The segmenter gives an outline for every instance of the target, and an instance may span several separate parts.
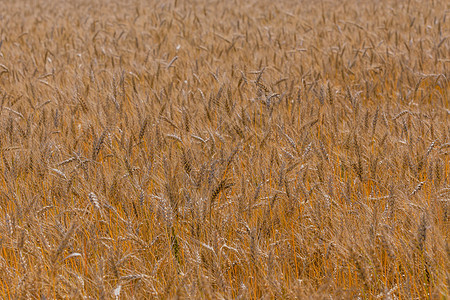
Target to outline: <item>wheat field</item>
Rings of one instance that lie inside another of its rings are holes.
[[[450,4],[445,1],[361,0],[325,1],[162,1],[101,0],[95,1],[3,0],[0,15],[0,299],[444,299],[450,298],[450,109],[449,96],[450,58]]]

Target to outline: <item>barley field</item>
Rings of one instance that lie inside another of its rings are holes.
[[[446,299],[450,298],[450,88],[450,4],[445,1],[392,0],[296,1],[223,1],[191,0],[160,1],[102,0],[94,1],[2,0],[0,14],[0,299]]]

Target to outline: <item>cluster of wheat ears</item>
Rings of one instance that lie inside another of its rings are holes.
[[[450,181],[450,108],[449,100],[450,52],[450,4],[445,1],[281,1],[132,1],[128,0],[24,1],[1,1],[0,19],[0,299],[112,299],[185,298],[194,299],[317,298],[444,299],[449,297],[450,273],[449,217]]]

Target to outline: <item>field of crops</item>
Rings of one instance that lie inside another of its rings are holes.
[[[450,294],[450,4],[445,1],[392,0],[296,1],[229,1],[185,0],[161,1],[100,0],[49,1],[1,0],[0,26],[0,299],[295,299],[447,299]]]

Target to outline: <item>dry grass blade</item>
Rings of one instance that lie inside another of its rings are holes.
[[[52,260],[53,264],[56,263],[56,262],[64,250],[68,245],[69,242],[72,237],[76,232],[79,226],[77,222],[73,222],[71,225],[71,226],[64,235],[58,246],[58,247],[54,253],[53,256]]]

